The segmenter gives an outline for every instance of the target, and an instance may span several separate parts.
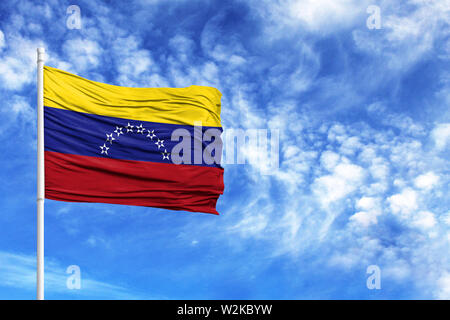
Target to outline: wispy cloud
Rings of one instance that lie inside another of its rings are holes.
[[[72,274],[66,274],[66,268],[53,259],[46,260],[45,275],[45,288],[49,296],[59,293],[78,299],[83,299],[109,297],[112,299],[150,299],[151,297],[147,295],[136,295],[135,291],[124,287],[96,280],[81,271],[81,289],[68,289],[66,284],[69,276]],[[34,293],[36,289],[36,257],[28,255],[0,251],[0,286],[17,288]],[[33,293],[27,299],[34,299]],[[2,298],[8,299],[7,295]]]

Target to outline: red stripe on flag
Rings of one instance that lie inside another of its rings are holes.
[[[218,214],[215,207],[219,195],[223,193],[224,188],[223,179],[223,169],[214,167],[187,165],[180,165],[129,160],[110,159],[45,151],[45,196],[49,199],[73,202],[96,202],[155,207],[176,210],[180,210]]]

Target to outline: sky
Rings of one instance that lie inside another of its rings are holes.
[[[132,87],[184,87],[199,84],[218,88],[222,93],[222,126],[226,129],[264,129],[279,132],[279,168],[262,174],[261,163],[224,164],[225,191],[216,205],[220,216],[132,206],[45,201],[45,287],[47,299],[450,299],[450,209],[449,202],[450,92],[450,0],[295,0],[202,1],[198,0],[72,1],[22,1],[4,0],[0,2],[0,162],[0,299],[34,299],[36,282],[36,47],[44,47],[47,52],[46,64],[99,82]],[[81,289],[69,289],[67,267],[77,265],[81,273]],[[81,29],[68,29],[69,5],[80,7]],[[368,289],[369,265],[379,269],[380,288]],[[370,28],[374,8],[379,8],[380,27]]]

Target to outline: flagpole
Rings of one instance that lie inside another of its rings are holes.
[[[45,48],[37,48],[37,300],[44,300],[44,202],[45,192],[44,159],[44,115],[43,106],[44,102],[43,83],[43,73]]]

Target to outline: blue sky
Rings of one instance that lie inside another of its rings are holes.
[[[147,87],[183,87],[195,84],[214,86],[222,92],[222,121],[224,128],[267,129],[280,131],[280,167],[270,175],[262,175],[258,164],[225,165],[225,192],[218,202],[220,216],[117,205],[68,203],[46,200],[45,233],[46,299],[450,299],[450,216],[448,194],[449,187],[450,93],[450,1],[407,0],[403,1],[370,0],[190,1],[179,0],[93,1],[0,1],[0,134],[2,145],[0,160],[1,193],[0,210],[0,299],[31,299],[35,298],[36,180],[36,47],[45,46],[48,55],[46,64],[95,80],[117,85]],[[73,3],[81,8],[82,29],[66,28],[66,8]],[[71,264],[81,268],[81,290],[68,290],[66,269]],[[366,285],[369,265],[378,265],[381,271],[381,290],[369,290]],[[368,5],[380,6],[381,29],[369,29],[366,25]]]

